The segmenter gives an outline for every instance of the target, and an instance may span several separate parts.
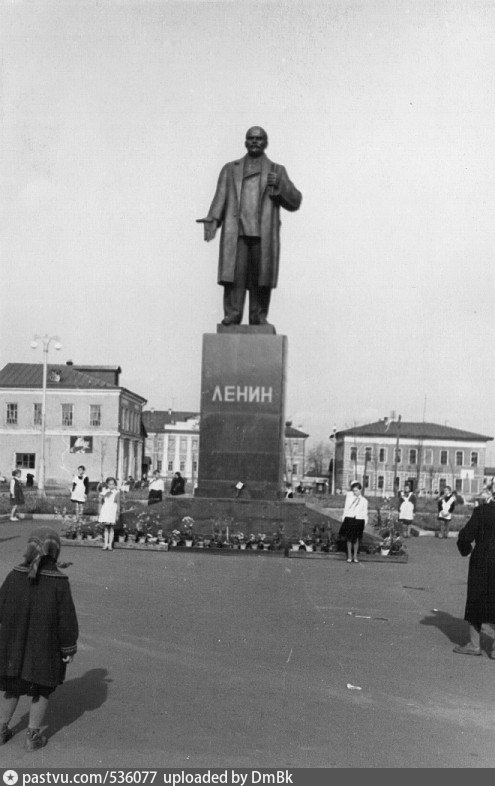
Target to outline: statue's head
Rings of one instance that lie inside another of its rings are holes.
[[[257,157],[262,155],[268,144],[268,136],[262,127],[252,127],[246,132],[245,146],[250,156]]]

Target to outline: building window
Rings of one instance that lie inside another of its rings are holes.
[[[357,461],[357,447],[351,447],[350,452],[350,460],[353,461]]]
[[[198,449],[198,445],[199,443],[198,438],[193,438],[192,441],[192,448],[193,450],[197,450]]]
[[[35,453],[16,453],[16,468],[35,469]]]
[[[160,474],[162,470],[162,462],[161,460],[157,460],[157,469]]]
[[[446,450],[441,450],[440,453],[440,464],[443,465],[447,465],[448,463],[448,451]]]
[[[384,486],[384,476],[379,474],[377,482],[378,489],[383,490]]]
[[[298,475],[298,466],[300,466],[296,463],[295,462],[292,466],[292,474]]]
[[[462,485],[463,487],[462,479],[458,478],[455,481],[455,491],[458,492],[462,492]]]
[[[182,461],[180,463],[180,472],[184,472],[185,470],[185,463],[186,462]]]
[[[73,426],[73,404],[62,404],[62,426]]]
[[[447,484],[446,478],[440,478],[439,483],[439,490],[442,494]]]
[[[197,472],[198,464],[196,460],[195,459],[192,463],[192,468],[194,472]]]
[[[368,488],[369,486],[369,474],[368,476],[367,474],[363,476],[363,482],[364,488]]]
[[[18,420],[18,407],[17,403],[7,403],[6,420],[6,424],[17,424]]]
[[[372,455],[372,448],[370,447],[366,447],[365,450],[365,461],[371,461]]]
[[[34,403],[33,420],[34,425],[41,425],[42,423],[42,404],[40,403]]]
[[[414,465],[417,463],[417,450],[415,449],[410,449],[409,452],[409,464]]]
[[[180,440],[180,448],[179,448],[181,453],[186,453],[187,449],[187,438],[185,437],[181,437]]]
[[[427,465],[432,465],[433,463],[433,453],[432,449],[426,449],[424,452],[424,464]]]
[[[476,451],[472,451],[471,454],[471,458],[470,463],[472,467],[474,467],[478,466],[478,452]]]
[[[387,458],[386,449],[384,448],[380,448],[379,453],[379,462],[382,463],[386,463]]]
[[[101,426],[101,406],[92,404],[90,407],[90,426]]]
[[[402,450],[401,448],[397,448],[395,451],[395,461],[398,463],[396,464],[401,464],[402,460]]]
[[[455,458],[456,467],[457,466],[463,466],[464,460],[463,451],[456,451]]]
[[[168,461],[168,471],[171,472],[173,471],[173,461]]]

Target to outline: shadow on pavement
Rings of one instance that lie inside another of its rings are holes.
[[[419,621],[421,625],[432,626],[436,627],[454,644],[464,645],[469,639],[469,628],[468,623],[464,620],[453,616],[447,612],[439,611],[432,611],[432,616],[428,616]]]
[[[48,733],[50,737],[57,733],[63,728],[70,725],[85,713],[96,710],[103,705],[107,698],[108,692],[108,685],[111,681],[108,677],[108,669],[100,668],[88,671],[81,677],[66,681],[54,691],[50,699],[44,725],[48,725]],[[15,725],[16,733],[27,727],[29,715],[25,713]],[[20,697],[22,701],[26,697]]]

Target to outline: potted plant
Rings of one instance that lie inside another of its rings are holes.
[[[182,538],[184,541],[186,547],[191,548],[193,545],[194,540],[193,527],[195,522],[193,518],[189,516],[185,516],[181,521],[183,529],[182,534]]]

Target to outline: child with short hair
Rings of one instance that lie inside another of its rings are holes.
[[[117,487],[117,483],[115,477],[108,477],[100,493],[100,498],[102,503],[99,515],[99,523],[104,524],[104,541],[103,550],[113,550],[114,534],[114,528],[118,518],[120,507],[120,493]]]
[[[0,589],[0,690],[4,692],[0,697],[0,746],[9,741],[14,733],[9,724],[21,695],[31,696],[26,744],[27,751],[33,751],[45,746],[48,738],[40,733],[50,696],[58,685],[63,683],[67,663],[71,662],[77,649],[78,623],[67,575],[59,571],[57,562],[60,551],[60,537],[53,529],[42,527],[32,532],[29,538],[23,563],[15,567],[8,575]]]
[[[16,514],[19,506],[24,504],[25,501],[21,481],[20,483],[21,472],[18,468],[12,471],[12,476],[10,484],[10,499],[12,506],[10,517],[10,521],[18,521],[21,519]]]

